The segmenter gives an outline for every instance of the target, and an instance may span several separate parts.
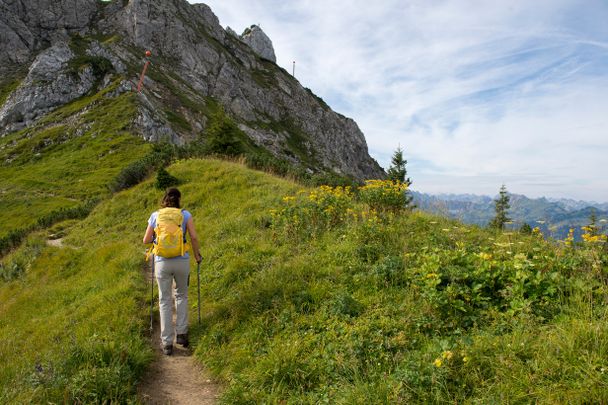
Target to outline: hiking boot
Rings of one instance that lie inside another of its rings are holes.
[[[173,351],[173,346],[171,345],[165,345],[167,346],[163,346],[162,350],[165,355],[172,355]]]
[[[188,335],[186,334],[177,334],[176,341],[176,343],[181,345],[185,348],[187,348],[189,346]]]

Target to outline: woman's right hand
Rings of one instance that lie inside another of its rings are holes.
[[[195,259],[198,264],[200,264],[202,260],[202,257],[200,253],[196,253],[195,255]]]

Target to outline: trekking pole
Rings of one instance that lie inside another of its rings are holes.
[[[200,301],[200,262],[197,262],[197,285],[198,299],[198,303],[197,307],[198,311],[198,322],[200,326],[201,320]]]
[[[150,313],[150,332],[152,335],[153,331],[153,307],[154,287],[155,267],[154,263],[155,259],[154,255],[151,255],[151,271],[152,275],[151,280],[151,292]]]

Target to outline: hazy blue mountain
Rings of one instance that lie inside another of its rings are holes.
[[[591,212],[595,210],[599,226],[603,228],[604,232],[608,231],[608,204],[564,199],[555,199],[541,198],[533,199],[517,194],[509,194],[511,205],[509,215],[514,223],[509,226],[513,229],[519,229],[525,222],[534,227],[538,226],[545,235],[558,239],[565,238],[570,228],[575,229],[575,238],[580,239],[581,227],[588,224]],[[454,194],[445,194],[433,195],[412,191],[413,200],[417,207],[422,210],[440,214],[460,220],[466,223],[486,226],[494,216],[494,201],[492,197],[467,194],[458,195]]]

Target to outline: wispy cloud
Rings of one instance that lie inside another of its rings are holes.
[[[335,0],[330,2],[315,0],[288,2],[272,0],[208,0],[223,25],[229,25],[238,32],[253,23],[260,24],[273,41],[279,64],[289,70],[296,59],[296,78],[324,99],[336,110],[355,119],[365,134],[372,155],[386,168],[397,143],[405,148],[409,173],[417,190],[435,192],[470,192],[494,194],[504,182],[510,191],[535,196],[559,196],[608,201],[608,182],[603,173],[608,150],[608,117],[608,3],[602,0],[590,0],[582,4],[574,0],[500,1],[385,0],[379,2]]]

